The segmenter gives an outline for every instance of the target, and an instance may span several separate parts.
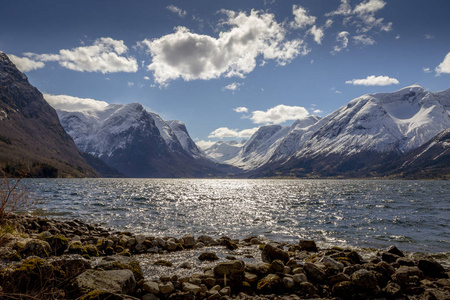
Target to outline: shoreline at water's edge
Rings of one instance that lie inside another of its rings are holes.
[[[272,299],[270,294],[282,295],[287,299],[297,299],[296,297],[320,297],[324,299],[338,299],[352,293],[357,296],[396,298],[401,295],[434,295],[435,299],[450,297],[449,268],[429,258],[411,258],[395,247],[379,251],[368,258],[354,250],[335,247],[328,249],[318,249],[314,241],[301,241],[297,244],[287,243],[277,243],[252,237],[240,240],[224,237],[217,239],[206,236],[195,237],[187,234],[180,238],[168,237],[154,237],[124,232],[114,231],[78,220],[47,219],[31,216],[10,215],[6,222],[20,231],[19,236],[8,233],[0,234],[0,256],[2,260],[1,280],[3,292],[28,293],[34,290],[20,290],[20,283],[14,287],[7,283],[17,277],[15,273],[20,267],[33,261],[35,256],[41,257],[43,261],[71,261],[83,266],[82,272],[68,271],[75,278],[86,276],[93,272],[98,276],[118,268],[132,270],[134,283],[133,290],[111,291],[136,296],[140,299],[171,299],[175,297],[193,297],[200,299],[218,299],[226,295],[244,299],[258,295],[256,299]],[[160,268],[165,275],[149,280],[142,271],[139,261],[148,268]],[[70,289],[66,287],[60,290],[64,297],[81,296],[82,290],[73,291],[73,283]],[[189,276],[176,275],[180,269],[200,271]],[[176,265],[169,260],[176,253],[179,259],[190,258]],[[228,284],[224,283],[221,271],[229,275]],[[104,261],[114,261],[109,264]],[[205,267],[210,270],[201,270]]]

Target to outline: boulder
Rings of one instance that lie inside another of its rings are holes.
[[[278,245],[274,243],[268,243],[264,248],[261,253],[261,257],[264,262],[266,262],[270,263],[273,261],[278,259],[286,263],[289,261],[289,256],[288,252],[278,247]]]
[[[400,257],[404,257],[404,255],[402,251],[400,251],[397,247],[392,245],[393,246],[390,246],[387,250],[386,248],[386,252],[396,255]]]
[[[38,239],[27,239],[25,244],[23,247],[23,249],[19,250],[21,256],[23,257],[34,256],[43,257],[47,257],[51,254],[52,250],[51,247],[48,242]]]
[[[351,298],[351,297],[355,292],[354,285],[352,281],[343,281],[336,283],[332,288],[332,292],[333,296],[339,297],[344,299]]]
[[[186,292],[189,292],[195,295],[199,292],[200,292],[201,288],[200,286],[187,282],[183,282],[182,285],[182,290]]]
[[[417,267],[414,267],[402,266],[392,275],[392,279],[401,286],[404,287],[412,285],[416,285],[418,280],[423,280],[424,276],[423,272]]]
[[[365,269],[360,269],[352,274],[351,276],[351,280],[356,287],[363,291],[374,291],[379,292],[378,282],[376,277],[373,271],[369,271]]]
[[[314,282],[321,282],[325,280],[327,276],[325,271],[319,267],[315,264],[307,262],[305,262],[303,267],[308,279],[309,279]]]
[[[167,282],[159,284],[159,289],[162,294],[166,295],[172,293],[175,289],[172,283],[173,282]]]
[[[194,236],[190,234],[187,234],[183,236],[181,240],[181,244],[186,248],[193,248],[195,246],[196,242]]]
[[[318,250],[316,244],[314,240],[300,240],[299,242],[299,246],[300,246],[302,250],[310,252],[317,252]]]
[[[74,279],[70,287],[67,291],[68,298],[75,298],[93,291],[99,290],[119,294],[126,294],[133,293],[136,286],[136,282],[131,270],[109,270],[105,271],[95,270],[87,270]]]
[[[257,291],[261,293],[268,294],[274,294],[278,293],[282,290],[283,286],[283,283],[281,279],[278,275],[273,274],[269,274],[260,280],[257,285]]]
[[[148,292],[156,295],[160,292],[158,283],[151,281],[145,281],[143,285],[143,289]]]
[[[213,270],[216,277],[223,277],[226,273],[226,275],[237,274],[242,274],[244,273],[245,265],[243,261],[239,260],[234,260],[232,261],[228,261],[219,263],[215,266]]]
[[[141,267],[139,263],[135,258],[131,257],[124,256],[118,255],[108,256],[104,258],[100,261],[96,267],[96,269],[111,270],[130,270],[133,272],[134,278],[138,281],[144,278]]]
[[[420,259],[418,263],[418,267],[426,276],[434,278],[444,278],[448,277],[443,266],[431,259]]]
[[[219,259],[215,252],[204,252],[200,254],[198,258],[201,261],[206,261],[204,260],[211,261],[217,260]]]

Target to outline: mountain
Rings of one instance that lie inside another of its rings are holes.
[[[441,132],[450,127],[449,103],[450,90],[437,93],[433,93],[417,85],[413,85],[392,93],[383,93],[364,95],[353,100],[347,105],[341,108],[314,124],[297,132],[290,141],[297,147],[295,152],[287,157],[272,155],[262,167],[250,169],[252,176],[288,176],[315,177],[332,176],[361,177],[381,175],[386,171],[384,167],[392,161],[421,146]],[[272,153],[283,153],[278,145]]]
[[[405,155],[399,160],[395,161],[392,167],[392,171],[387,172],[387,175],[395,178],[418,179],[450,179],[450,128],[448,128],[423,145],[411,151]]]
[[[256,133],[247,141],[238,154],[233,158],[225,162],[245,170],[252,170],[273,162],[288,158],[292,154],[301,147],[302,137],[306,132],[311,132],[313,127],[321,118],[317,116],[310,116],[306,118],[295,122],[291,126],[269,125],[260,127]]]
[[[0,168],[7,176],[18,176],[25,173],[29,176],[36,177],[97,177],[96,172],[88,165],[75,145],[73,140],[64,130],[55,111],[44,99],[40,91],[30,84],[25,74],[21,73],[9,59],[6,54],[0,52]]]
[[[110,166],[129,177],[196,177],[225,176],[234,169],[229,166],[221,166],[209,160],[203,156],[189,136],[183,123],[177,121],[165,122],[158,114],[146,111],[138,102],[125,105],[113,104],[89,109],[77,110],[57,109],[59,117],[64,128],[73,138],[79,149],[101,159]]]
[[[205,149],[203,149],[203,153],[210,159],[219,163],[225,163],[230,160],[236,157],[239,153],[243,146],[246,141],[240,143],[236,141],[218,141],[211,146]]]

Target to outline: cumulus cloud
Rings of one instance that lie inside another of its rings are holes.
[[[12,54],[7,55],[10,59],[16,66],[21,72],[26,72],[42,68],[46,65],[43,62],[35,61],[27,57],[19,57]]]
[[[102,110],[106,108],[109,104],[107,102],[101,101],[96,100],[88,98],[80,98],[67,95],[59,95],[43,94],[44,98],[53,108],[68,111],[96,110]]]
[[[146,47],[153,59],[151,64],[146,68],[154,73],[155,82],[165,86],[169,81],[181,78],[186,81],[199,79],[206,80],[222,76],[231,77],[236,76],[242,78],[256,67],[256,59],[260,57],[265,60],[276,60],[279,65],[284,65],[299,55],[305,55],[309,52],[302,40],[286,40],[286,30],[283,25],[277,22],[273,14],[252,10],[248,16],[245,12],[221,11],[228,17],[221,23],[230,29],[221,31],[218,38],[210,36],[193,33],[184,27],[176,27],[175,32],[153,40],[144,40],[140,44]]]
[[[244,84],[240,83],[238,83],[234,82],[230,84],[226,86],[225,85],[225,89],[233,91],[239,90],[239,87]]]
[[[198,147],[202,150],[205,150],[209,148],[215,144],[216,142],[208,140],[209,141],[202,140],[200,140],[195,142]]]
[[[237,107],[233,109],[235,112],[240,113],[246,113],[248,112],[248,108],[244,107]]]
[[[218,139],[227,138],[247,138],[252,136],[259,128],[260,127],[256,127],[251,129],[245,129],[240,131],[236,129],[231,129],[227,127],[220,127],[215,130],[209,134],[208,138],[220,138]]]
[[[424,73],[431,73],[432,72],[430,68],[426,67],[424,67],[423,70]]]
[[[281,104],[269,109],[266,111],[253,111],[250,119],[256,124],[278,124],[283,123],[287,121],[292,120],[302,119],[308,116],[309,114],[306,108],[297,106],[289,106]]]
[[[438,76],[439,75],[443,73],[450,74],[450,51],[445,57],[442,63],[435,69]]]
[[[170,5],[166,7],[167,9],[173,13],[177,14],[179,17],[183,17],[186,16],[186,11],[179,8],[173,5]]]
[[[314,16],[309,16],[308,13],[305,8],[301,7],[302,6],[293,5],[294,22],[293,20],[291,23],[291,27],[296,29],[300,29],[304,28],[309,25],[313,25],[316,21],[316,17]]]
[[[370,45],[372,45],[376,43],[376,42],[373,38],[369,37],[366,35],[360,35],[356,36],[353,36],[353,41],[354,39],[355,44]]]
[[[348,38],[349,32],[345,31],[343,31],[339,33],[336,38],[336,43],[337,41],[338,45],[335,45],[333,49],[333,52],[339,52],[348,47]]]
[[[316,25],[312,25],[314,26],[309,30],[310,34],[314,37],[314,41],[318,44],[321,44],[323,39],[324,35],[323,29],[316,27]]]
[[[352,14],[352,9],[349,3],[348,4],[349,0],[341,0],[341,4],[339,6],[336,10],[329,13],[325,14],[326,17],[330,17],[339,15],[343,16],[347,16]]]
[[[106,38],[102,37],[94,41],[94,45],[88,46],[78,47],[70,50],[66,49],[59,50],[59,54],[43,54],[25,53],[25,55],[37,61],[45,62],[50,61],[57,61],[62,66],[68,69],[78,71],[109,73],[120,72],[136,72],[138,69],[138,65],[136,59],[132,57],[127,57],[123,55],[129,50],[122,40],[115,40],[111,38]]]
[[[316,109],[314,110],[313,111],[314,114],[319,114],[323,113],[323,111],[319,109]]]
[[[375,13],[384,8],[387,3],[382,0],[368,0],[361,3],[356,6],[353,12],[355,13],[362,22],[362,24],[356,24],[360,27],[358,32],[367,32],[376,27],[383,31],[390,31],[392,28],[392,22],[387,23],[383,23],[384,19],[382,18],[375,18]]]
[[[144,76],[143,79],[145,80],[149,80],[151,79],[147,76]]]
[[[344,82],[347,84],[359,85],[370,86],[385,86],[395,84],[399,84],[399,82],[397,79],[388,77],[389,76],[376,76],[372,75],[364,79],[354,79]]]

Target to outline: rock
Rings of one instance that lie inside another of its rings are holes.
[[[376,277],[373,271],[369,271],[365,269],[360,269],[352,274],[351,276],[351,280],[356,287],[363,291],[370,291],[379,292],[378,282]]]
[[[399,257],[396,261],[396,263],[400,265],[401,266],[415,266],[415,262],[411,259],[404,257]]]
[[[303,267],[308,279],[309,279],[314,282],[321,282],[325,280],[327,276],[326,275],[325,271],[324,271],[319,267],[316,265],[312,263],[306,262]]]
[[[401,289],[400,285],[394,282],[390,281],[383,289],[383,293],[392,298],[399,296],[401,293]]]
[[[239,274],[243,274],[244,273],[245,265],[243,261],[239,260],[235,260],[231,261],[228,261],[219,263],[215,266],[213,270],[216,277],[223,277],[223,275]]]
[[[343,281],[336,283],[332,288],[332,292],[333,296],[339,297],[345,299],[350,299],[351,297],[355,292],[353,282],[349,281]]]
[[[135,258],[118,255],[108,256],[104,258],[100,261],[96,267],[97,269],[110,270],[122,270],[127,269],[132,271],[134,275],[134,278],[138,281],[144,278],[141,267],[139,263]]]
[[[172,262],[165,260],[164,260],[160,259],[162,260],[158,260],[153,263],[155,265],[170,267],[174,266],[173,265]]]
[[[396,270],[396,272],[392,275],[392,279],[401,286],[404,287],[411,285],[415,285],[417,281],[418,281],[424,278],[424,275],[422,271],[417,267],[411,267],[403,266]]]
[[[137,243],[134,248],[136,252],[141,253],[146,252],[147,248],[144,244]]]
[[[219,293],[220,295],[225,296],[230,296],[231,294],[231,288],[229,287],[225,287],[223,288],[219,291]]]
[[[316,244],[314,240],[300,240],[299,243],[299,247],[300,245],[301,249],[309,252],[317,252],[318,250]]]
[[[443,278],[448,277],[445,271],[444,267],[435,261],[430,259],[420,259],[418,263],[418,267],[425,275],[430,277],[433,278]]]
[[[213,238],[208,236],[202,235],[197,238],[197,242],[200,242],[204,244],[205,245],[210,245],[215,243],[213,242],[215,242]]]
[[[143,296],[142,299],[143,300],[159,300],[159,298],[153,294],[147,294]]]
[[[295,284],[295,280],[294,282],[293,278],[288,277],[284,277],[282,280],[285,288],[287,289],[291,289],[294,288]]]
[[[278,273],[276,272],[282,273],[284,270],[284,266],[285,268],[283,261],[279,260],[274,260],[270,265],[271,272],[274,273]]]
[[[401,257],[397,255],[389,252],[382,252],[382,260],[388,263],[393,263],[399,258]]]
[[[198,258],[201,261],[206,261],[204,260],[211,261],[217,260],[219,259],[216,254],[215,252],[204,252],[200,254]]]
[[[59,235],[51,235],[44,238],[45,241],[48,242],[52,250],[52,253],[56,255],[62,255],[67,248],[69,243],[68,239],[63,236]]]
[[[167,298],[170,300],[194,300],[195,298],[195,296],[189,292],[186,292],[178,291],[172,294]]]
[[[135,236],[135,240],[137,244],[142,244],[144,243],[146,239],[145,235],[141,234],[139,234]]]
[[[250,240],[250,244],[255,245],[259,245],[263,244],[261,240],[258,238],[253,238]]]
[[[131,270],[110,270],[106,271],[94,270],[87,270],[76,277],[67,292],[67,295],[71,298],[76,298],[89,292],[98,290],[120,294],[128,294],[133,292],[136,286],[136,282]]]
[[[216,282],[215,278],[209,277],[205,278],[204,277],[203,282],[207,285],[205,286],[212,287],[216,284]]]
[[[182,237],[182,241],[181,244],[186,248],[191,248],[195,246],[196,242],[194,236],[190,234],[187,234]]]
[[[21,293],[25,292],[29,293],[43,290],[47,285],[51,285],[54,278],[51,276],[59,275],[56,272],[60,273],[48,262],[38,257],[30,257],[25,259],[20,263],[4,270],[2,276],[2,292],[11,293]]]
[[[328,256],[325,256],[319,261],[323,264],[329,268],[330,268],[337,271],[338,272],[343,270],[344,266],[342,263],[338,262],[332,258]]]
[[[404,256],[403,252],[398,249],[397,247],[392,245],[392,246],[389,247],[386,251],[386,252],[396,255],[400,257],[404,257]]]
[[[282,290],[283,286],[283,285],[282,281],[280,277],[274,274],[269,274],[260,280],[257,285],[257,291],[265,294],[269,294],[278,293]]]
[[[266,262],[270,263],[273,261],[278,259],[286,263],[289,261],[289,256],[288,252],[280,248],[278,248],[277,244],[273,243],[268,243],[264,248],[261,253],[261,257],[264,262]]]
[[[253,283],[258,281],[258,276],[254,274],[246,272],[244,274],[244,279],[246,282]]]
[[[170,240],[168,240],[167,242],[166,240],[166,245],[165,249],[167,249],[169,251],[175,251],[177,248],[177,244],[174,242]]]
[[[49,255],[52,251],[51,247],[48,242],[38,239],[28,239],[25,244],[22,250],[18,251],[22,257],[33,256],[44,257],[48,257]]]
[[[186,262],[182,262],[179,266],[181,268],[187,269],[191,269],[193,268],[193,264],[191,262],[185,261]]]
[[[143,285],[143,289],[148,292],[156,295],[160,292],[158,283],[151,281],[145,281]]]
[[[159,284],[159,289],[162,294],[166,295],[172,293],[175,289],[172,283],[173,282],[165,282],[167,283],[163,283]]]
[[[201,290],[200,286],[187,282],[183,282],[182,285],[182,290],[186,292],[189,292],[195,295]]]
[[[317,294],[317,289],[314,285],[309,282],[301,282],[298,288],[298,293],[302,295],[303,297],[307,298],[311,298],[315,295]]]
[[[234,251],[234,250],[238,249],[238,245],[230,240],[226,239],[225,238],[224,243],[223,241],[225,247],[230,250]]]
[[[302,273],[298,273],[298,274],[293,275],[293,277],[292,277],[295,282],[299,284],[303,282],[308,282],[308,280],[306,274]]]
[[[138,298],[136,298],[128,295],[113,293],[107,291],[99,290],[94,290],[84,295],[80,298],[78,299],[83,300],[133,300],[141,300]]]
[[[339,274],[328,277],[328,283],[332,286],[337,283],[339,282],[346,281],[351,281],[351,277],[343,273],[339,273]]]

